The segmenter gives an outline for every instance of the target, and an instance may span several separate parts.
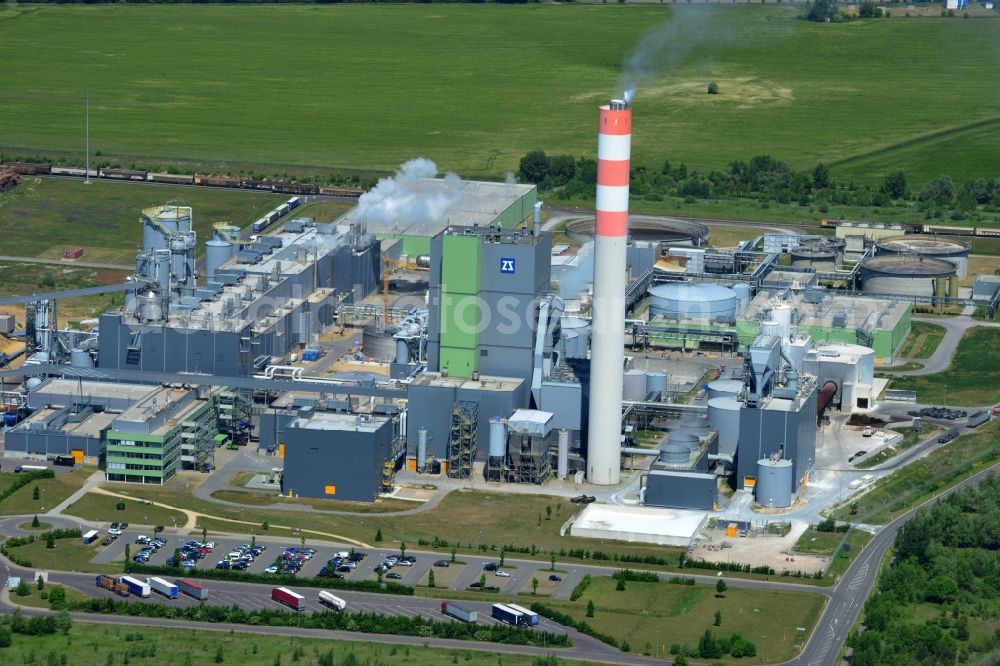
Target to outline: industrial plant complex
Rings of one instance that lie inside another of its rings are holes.
[[[24,363],[7,371],[6,410],[5,456],[33,460],[64,456],[100,466],[109,482],[162,485],[183,469],[211,472],[216,452],[223,444],[271,456],[283,496],[369,502],[394,490],[400,478],[565,488],[619,487],[619,506],[591,505],[570,529],[575,535],[689,545],[708,519],[736,500],[754,511],[792,508],[815,479],[831,414],[867,413],[891,398],[876,369],[893,364],[911,328],[913,309],[973,304],[995,313],[1000,284],[983,278],[971,290],[958,285],[968,272],[968,244],[945,237],[904,234],[902,228],[844,224],[832,235],[766,233],[728,249],[710,247],[709,229],[695,222],[643,221],[630,228],[628,211],[632,116],[629,103],[616,99],[598,110],[596,220],[583,216],[560,228],[571,242],[555,242],[534,185],[399,176],[361,196],[357,206],[335,220],[299,216],[300,197],[291,198],[258,223],[254,237],[231,225],[216,224],[209,239],[196,236],[192,208],[169,204],[136,211],[143,238],[133,275],[122,284],[2,299],[24,309]],[[125,303],[82,331],[58,325],[58,303],[67,297],[123,291]]]

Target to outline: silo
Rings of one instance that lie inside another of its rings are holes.
[[[732,288],[737,297],[737,315],[741,314],[745,311],[749,304],[751,299],[751,290],[749,285],[745,283],[736,283]]]
[[[687,447],[680,444],[676,444],[669,442],[660,446],[660,455],[659,459],[664,465],[679,467],[688,466],[690,462],[690,452]]]
[[[876,246],[876,255],[908,256],[940,259],[950,263],[955,266],[957,277],[966,277],[968,270],[969,245],[963,241],[955,238],[944,237],[916,236],[905,235],[886,238],[878,242]]]
[[[955,265],[941,259],[906,256],[878,256],[864,261],[861,267],[863,291],[870,294],[894,294],[912,296],[933,296],[935,292],[934,286],[936,280],[947,279],[956,274]]]
[[[422,426],[418,428],[418,440],[416,465],[417,471],[421,473],[425,471],[425,467],[427,455],[427,428]]]
[[[623,379],[623,399],[629,401],[643,401],[646,396],[646,375],[644,371],[632,369],[632,370],[625,371]]]
[[[791,493],[793,478],[793,466],[791,461],[783,459],[778,460],[760,459],[757,463],[757,477],[755,487],[756,502],[764,507],[783,508],[791,506],[792,501]]]
[[[771,309],[771,319],[777,323],[780,339],[784,342],[790,339],[792,323],[792,307],[782,304]]]
[[[375,325],[368,325],[362,330],[363,350],[365,355],[381,362],[388,363],[396,360],[396,341],[394,336],[398,329],[394,326],[390,326],[383,329]]]
[[[214,278],[217,268],[227,261],[232,255],[234,246],[228,242],[223,240],[214,239],[206,242],[205,269],[207,280]]]
[[[568,474],[569,437],[569,431],[565,429],[561,429],[558,434],[557,472],[557,480],[565,480]]]
[[[586,358],[587,354],[589,334],[589,321],[576,317],[561,317],[560,324],[565,352],[567,358]]]
[[[651,371],[646,373],[646,391],[647,395],[654,393],[664,394],[667,390],[667,377],[666,373],[658,371]]]
[[[73,367],[93,367],[93,360],[88,351],[78,348],[72,348],[70,356],[70,362]]]
[[[799,266],[810,267],[817,271],[832,271],[836,270],[837,264],[837,252],[833,249],[820,244],[815,246],[801,246],[791,251],[790,253],[793,266]]]
[[[677,282],[658,285],[650,289],[650,316],[663,316],[669,319],[680,320],[706,320],[731,319],[735,317],[737,302],[736,292],[720,285],[708,283],[692,283]]]
[[[718,431],[719,454],[735,455],[739,438],[740,424],[741,403],[733,396],[722,396],[708,400],[708,420],[711,427]]]
[[[489,435],[489,456],[493,458],[502,457],[506,455],[507,444],[506,439],[506,425],[504,421],[501,417],[494,416],[490,418]]]
[[[735,398],[743,389],[743,381],[734,379],[718,379],[708,383],[707,396],[710,401],[716,398],[727,397],[731,397]]]
[[[762,321],[760,325],[760,334],[762,335],[780,338],[781,336],[781,326],[777,321],[771,320]]]
[[[166,249],[168,235],[191,230],[192,208],[183,206],[158,206],[142,210],[141,219],[143,226],[143,246],[145,250],[158,249]]]

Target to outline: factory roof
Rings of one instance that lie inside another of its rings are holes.
[[[123,422],[146,423],[154,420],[163,412],[169,409],[191,392],[187,389],[168,387],[158,387],[154,391],[125,410],[117,417],[115,421]]]
[[[488,226],[505,210],[535,189],[534,185],[461,180],[458,185],[453,179],[424,178],[415,185],[409,186],[415,195],[440,196],[449,203],[440,218],[432,221],[410,219],[404,214],[400,214],[399,219],[387,221],[363,220],[359,217],[363,206],[353,208],[336,221],[339,225],[357,222],[366,222],[368,231],[379,234],[393,234],[434,237],[450,225]]]
[[[67,422],[57,429],[66,435],[90,437],[96,438],[100,436],[101,431],[111,426],[113,420],[118,416],[116,412],[105,411],[92,413],[80,422]],[[18,430],[33,430],[46,424],[62,410],[54,408],[44,408],[35,412],[28,418],[18,425]]]
[[[815,303],[807,301],[800,293],[793,292],[783,301],[773,301],[767,292],[761,292],[753,300],[742,316],[744,320],[768,320],[767,312],[778,305],[788,305],[796,309],[796,316],[793,320],[793,326],[857,329],[890,330],[894,328],[902,316],[912,308],[912,303],[881,298],[872,298],[825,293],[820,301]],[[835,326],[834,321],[835,317],[844,324]]]
[[[908,254],[944,255],[967,253],[969,249],[969,245],[961,240],[943,237],[913,236],[897,236],[884,239],[877,243],[879,249],[893,253]]]
[[[31,391],[32,393],[56,396],[70,395],[83,397],[85,402],[87,397],[108,398],[117,398],[138,401],[156,391],[158,386],[113,383],[104,381],[79,381],[75,379],[53,378]]]
[[[707,517],[706,512],[700,511],[617,505],[595,504],[589,505],[575,520],[571,530],[574,534],[581,530],[585,532],[600,532],[625,533],[637,536],[636,541],[646,541],[645,537],[672,537],[686,539],[694,539]]]
[[[386,423],[388,419],[376,416],[365,416],[350,414],[323,412],[315,412],[308,418],[300,417],[291,422],[290,427],[314,430],[351,431],[376,432]]]
[[[417,386],[448,386],[459,389],[509,392],[517,388],[524,380],[517,378],[508,378],[482,375],[478,380],[451,376],[444,376],[436,372],[423,372],[413,380],[412,385]]]

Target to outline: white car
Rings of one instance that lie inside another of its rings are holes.
[[[499,570],[495,572],[495,576],[500,577],[510,577],[510,574],[507,572]]]
[[[279,573],[278,572],[278,566],[274,564],[273,564],[266,569],[265,569],[264,573],[273,574]]]
[[[207,548],[214,549],[216,545],[214,541],[209,541],[202,544],[202,546]]]
[[[409,560],[401,560],[396,563],[400,566],[411,567],[412,567],[414,563],[407,561]]]
[[[107,532],[108,535],[115,536],[115,537],[119,536],[123,533],[120,529],[116,528],[109,528]]]

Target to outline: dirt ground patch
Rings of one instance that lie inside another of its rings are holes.
[[[810,555],[792,554],[792,548],[808,527],[807,523],[793,520],[791,532],[784,536],[769,534],[760,534],[754,537],[727,537],[724,529],[706,529],[699,535],[698,542],[691,554],[692,558],[715,562],[736,562],[748,564],[752,566],[769,566],[779,573],[786,569],[792,571],[800,570],[806,574],[811,574],[818,570],[825,570],[830,558]],[[719,548],[723,542],[731,544],[730,548]]]
[[[794,101],[794,93],[791,88],[772,81],[751,77],[721,78],[706,77],[702,79],[691,79],[683,81],[643,86],[642,92],[643,98],[662,97],[669,97],[673,103],[692,106],[707,104],[735,104],[738,109],[747,109],[765,105],[770,106],[787,105]],[[607,91],[595,91],[576,95],[571,98],[575,101],[588,101],[604,99]],[[707,94],[708,83],[716,82],[719,94]]]

